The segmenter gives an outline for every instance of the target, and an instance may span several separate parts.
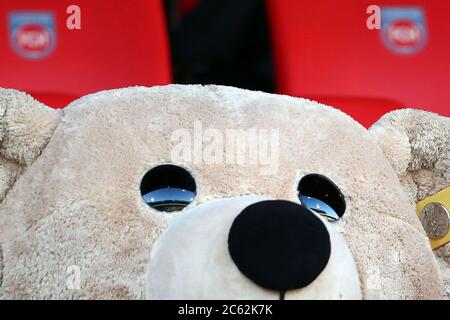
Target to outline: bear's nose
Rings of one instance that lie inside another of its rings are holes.
[[[230,229],[228,239],[229,251],[232,259],[240,271],[247,277],[262,287],[283,292],[289,290],[303,288],[315,280],[327,265],[331,250],[330,237],[326,227],[321,219],[300,204],[283,200],[268,200],[255,203],[247,207],[235,218]]]

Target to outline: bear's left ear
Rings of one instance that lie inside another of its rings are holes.
[[[24,168],[32,164],[48,143],[61,119],[59,111],[50,108],[37,101],[29,95],[23,92],[12,89],[4,89],[0,88],[0,203],[2,201],[10,187],[11,187]]]
[[[433,194],[450,185],[450,118],[441,116],[434,113],[412,109],[403,109],[390,112],[381,117],[369,130],[369,132],[381,148],[400,180],[406,191],[412,195],[413,199],[417,202]]]

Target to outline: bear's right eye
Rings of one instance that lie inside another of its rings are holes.
[[[344,213],[346,208],[346,203],[344,195],[334,182],[325,176],[318,174],[308,174],[301,179],[298,185],[298,198],[303,206],[323,216],[330,221],[336,221],[340,219]]]
[[[142,197],[147,204],[156,210],[168,212],[179,211],[183,209],[192,202],[196,195],[196,187],[195,180],[191,174],[185,169],[175,165],[166,164],[154,167],[145,174],[141,182],[140,189]]]

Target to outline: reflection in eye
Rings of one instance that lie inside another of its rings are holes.
[[[320,214],[330,221],[337,221],[344,214],[346,207],[345,197],[333,181],[323,175],[317,174],[308,174],[301,179],[298,185],[298,196],[300,201],[303,206]]]
[[[143,196],[144,201],[152,207],[158,210],[167,212],[178,211],[182,210],[186,206],[190,204],[193,200],[196,194],[188,190],[177,188],[168,187],[166,188],[158,189],[154,191],[149,192]]]
[[[181,210],[192,202],[196,195],[196,186],[195,181],[191,174],[186,170],[180,167],[173,165],[160,165],[147,172],[143,178],[141,184],[141,194],[145,202],[154,209],[167,212],[179,211]]]
[[[311,197],[299,195],[299,197],[301,204],[305,207],[318,213],[323,216],[329,221],[336,221],[340,218],[336,212],[329,206],[324,202],[318,199]]]

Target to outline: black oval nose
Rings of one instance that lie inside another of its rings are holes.
[[[302,288],[313,282],[326,266],[330,257],[331,247],[329,234],[323,222],[310,211],[299,204],[283,200],[269,200],[255,203],[245,208],[235,219],[229,231],[228,243],[230,255],[240,271],[246,276],[262,287],[283,292],[289,290]]]

